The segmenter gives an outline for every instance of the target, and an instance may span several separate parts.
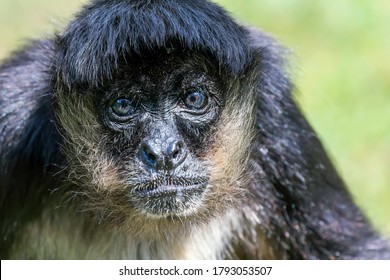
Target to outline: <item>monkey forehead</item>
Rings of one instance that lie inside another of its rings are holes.
[[[120,60],[133,54],[141,54],[143,50],[149,50],[167,48],[177,42],[183,49],[190,50],[203,51],[214,56],[221,66],[229,68],[233,74],[238,74],[246,68],[252,59],[247,36],[245,29],[234,22],[221,7],[207,1],[194,0],[95,0],[81,11],[65,31],[63,35],[58,37],[56,41],[56,48],[57,52],[55,66],[60,78],[70,87],[75,86],[79,83],[96,86],[103,79],[112,77],[114,72],[118,69]]]

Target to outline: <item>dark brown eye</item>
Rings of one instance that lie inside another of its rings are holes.
[[[183,102],[185,106],[189,109],[194,110],[200,110],[206,107],[208,103],[208,96],[201,90],[199,89],[188,92],[185,96]]]
[[[118,98],[113,101],[110,105],[109,109],[111,117],[112,118],[117,121],[126,121],[132,118],[133,116],[136,112],[136,104],[131,100],[124,98]]]
[[[111,108],[114,113],[119,116],[124,117],[122,116],[127,116],[133,114],[135,110],[135,105],[134,107],[133,102],[128,99],[122,98],[118,98],[120,99],[116,99],[111,105]]]

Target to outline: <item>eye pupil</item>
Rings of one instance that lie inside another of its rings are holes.
[[[203,92],[199,91],[192,91],[194,92],[190,92],[185,98],[184,103],[189,109],[198,109],[198,110],[203,108],[207,105],[208,99],[207,101],[207,97]]]
[[[119,98],[114,101],[111,106],[112,111],[117,115],[121,117],[126,116],[133,114],[135,109],[134,106],[133,102],[128,99],[123,98]]]

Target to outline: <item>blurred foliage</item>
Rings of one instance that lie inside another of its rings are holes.
[[[390,0],[342,0],[338,1],[280,0],[214,0],[222,5],[241,22],[257,26],[271,34],[292,50],[294,54],[291,65],[291,70],[297,86],[297,98],[308,118],[321,137],[332,158],[348,185],[357,202],[377,227],[390,236],[390,48]],[[61,31],[71,16],[85,0],[0,0],[0,59],[5,57],[14,49],[23,44],[25,38],[36,38],[48,35],[55,31]]]

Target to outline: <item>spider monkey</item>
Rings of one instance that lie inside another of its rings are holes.
[[[380,237],[354,203],[316,135],[294,101],[293,86],[285,67],[286,51],[273,39],[260,31],[238,24],[219,5],[202,0],[93,0],[80,11],[61,34],[54,34],[51,38],[34,41],[6,59],[0,67],[0,258],[5,259],[361,259],[390,258],[388,242]]]

